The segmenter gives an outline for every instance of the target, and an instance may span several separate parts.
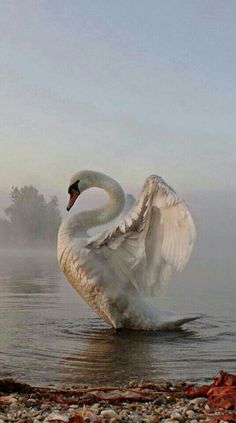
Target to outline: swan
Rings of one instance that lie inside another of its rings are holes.
[[[82,170],[73,175],[69,184],[69,200],[67,211],[71,209],[77,199],[83,192],[92,187],[96,187],[105,190],[108,195],[108,200],[102,207],[78,213],[64,220],[59,228],[58,239],[58,259],[60,267],[71,284],[80,295],[101,318],[115,329],[126,328],[140,330],[172,329],[199,317],[191,315],[182,315],[170,311],[160,310],[157,304],[158,295],[161,289],[168,283],[173,269],[181,272],[190,257],[196,236],[196,230],[191,214],[183,201],[176,193],[160,176],[152,175],[146,178],[141,193],[128,212],[116,223],[109,229],[94,236],[88,234],[89,229],[112,221],[120,215],[125,207],[125,195],[120,185],[112,178],[102,173],[89,170]]]

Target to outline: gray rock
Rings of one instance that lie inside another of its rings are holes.
[[[166,399],[165,397],[161,395],[162,396],[157,397],[153,402],[153,404],[158,405],[166,405],[167,403]]]

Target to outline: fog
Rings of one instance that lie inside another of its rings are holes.
[[[231,191],[219,192],[188,192],[183,196],[193,216],[197,229],[197,239],[192,256],[184,272],[174,278],[180,281],[191,278],[191,285],[192,289],[196,284],[212,287],[229,287],[235,285],[235,270],[236,225],[235,216],[236,198],[235,193]],[[36,266],[37,257],[39,261],[49,253],[55,258],[56,252],[56,238],[51,242],[49,246],[42,240],[32,243],[20,238],[20,234],[15,234],[15,242],[7,246],[1,239],[1,255],[4,251],[14,251],[12,258],[12,264],[18,256],[23,255],[27,256],[35,253],[34,262]],[[79,202],[74,207],[73,212],[99,206],[105,201],[106,197],[102,191],[93,189],[90,193],[86,193],[81,196]],[[105,229],[104,225],[91,232],[92,234]],[[129,205],[133,203],[133,198],[129,196]],[[62,215],[68,216],[67,212],[61,210]],[[65,205],[66,207],[67,196],[65,194]]]
[[[204,295],[212,298],[213,305],[222,293],[227,290],[232,293],[232,301],[234,301],[236,293],[236,284],[235,280],[236,266],[235,258],[236,236],[236,223],[235,216],[236,198],[235,193],[231,191],[219,192],[207,192],[189,193],[185,198],[194,218],[197,229],[197,239],[194,250],[189,262],[184,270],[181,274],[175,275],[174,279],[175,283],[170,283],[170,292],[174,293],[176,286],[183,291],[187,290],[189,295],[197,295],[204,300]],[[227,303],[224,308],[227,309]]]

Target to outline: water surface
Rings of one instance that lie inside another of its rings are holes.
[[[181,330],[162,332],[138,332],[125,330],[117,333],[95,315],[72,288],[58,269],[55,253],[48,251],[30,251],[24,252],[1,252],[0,276],[0,377],[13,377],[19,380],[36,384],[116,384],[135,379],[142,379],[156,381],[161,378],[174,379],[186,378],[195,381],[205,381],[214,376],[221,368],[236,373],[236,311],[235,302],[236,292],[233,273],[228,270],[228,280],[221,283],[221,279],[224,272],[216,261],[204,263],[203,258],[195,257],[184,273],[175,277],[165,298],[160,301],[160,306],[180,312],[203,313],[203,319],[185,325]]]

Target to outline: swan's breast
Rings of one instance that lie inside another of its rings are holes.
[[[89,305],[93,310],[109,324],[114,325],[114,320],[112,317],[112,309],[116,309],[114,299],[110,288],[109,279],[108,270],[100,262],[93,252],[85,248],[75,250],[72,245],[63,250],[59,258],[60,267],[73,287],[79,294]]]

